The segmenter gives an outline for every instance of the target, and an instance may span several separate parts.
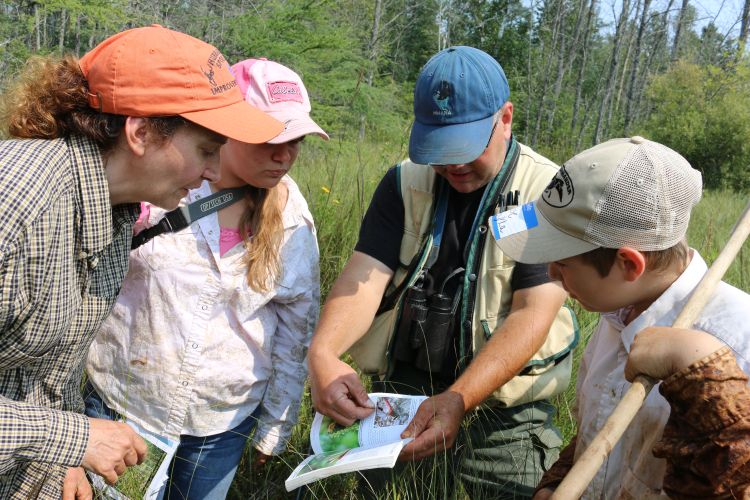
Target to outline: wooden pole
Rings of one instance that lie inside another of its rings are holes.
[[[570,500],[579,498],[595,475],[638,411],[655,383],[653,379],[639,374],[603,426],[557,488],[551,498],[555,500]],[[702,279],[672,325],[677,328],[690,328],[693,324],[717,285],[732,262],[750,233],[750,203],[749,201],[733,230],[730,237],[724,248]]]

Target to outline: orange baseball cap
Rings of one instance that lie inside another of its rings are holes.
[[[224,136],[246,143],[265,143],[285,129],[282,123],[247,103],[238,87],[229,65],[222,54],[215,47],[191,36],[156,25],[123,31],[105,40],[81,58],[79,64],[89,86],[89,105],[102,112],[136,117],[179,116]]]

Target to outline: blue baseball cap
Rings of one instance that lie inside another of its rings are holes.
[[[468,163],[479,157],[487,146],[493,126],[493,117],[509,98],[510,92],[506,77],[501,66],[493,57],[478,49],[466,46],[455,46],[443,50],[432,57],[422,69],[417,79],[414,94],[414,110],[415,120],[412,127],[409,144],[409,157],[415,163],[457,164]]]

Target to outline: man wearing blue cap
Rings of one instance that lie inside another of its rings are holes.
[[[425,479],[427,472],[409,476],[417,494],[450,495],[457,474],[470,495],[491,498],[530,497],[542,473],[556,458],[561,439],[551,423],[554,408],[547,399],[565,389],[570,377],[571,351],[577,340],[573,316],[563,305],[566,294],[559,284],[550,282],[544,266],[516,264],[491,243],[486,245],[488,217],[497,211],[539,197],[559,167],[516,141],[511,132],[513,110],[506,76],[497,61],[479,49],[458,46],[438,52],[421,70],[414,93],[414,120],[409,143],[410,158],[390,170],[378,186],[362,224],[356,249],[329,294],[309,351],[312,397],[317,410],[346,425],[374,411],[356,371],[338,358],[348,350],[362,371],[374,375],[373,390],[429,395],[402,436],[414,438],[400,453],[403,460],[420,460],[452,447],[458,441],[460,453],[442,456],[429,470],[445,472],[449,463],[448,477]],[[384,483],[367,475],[376,490]]]

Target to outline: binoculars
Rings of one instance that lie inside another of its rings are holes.
[[[396,334],[395,358],[399,361],[412,362],[418,369],[430,372],[438,372],[442,370],[443,361],[452,342],[453,333],[452,328],[460,290],[459,286],[453,297],[444,293],[445,284],[449,279],[463,271],[460,267],[458,272],[454,271],[443,281],[440,291],[428,296],[421,279],[407,289]]]

